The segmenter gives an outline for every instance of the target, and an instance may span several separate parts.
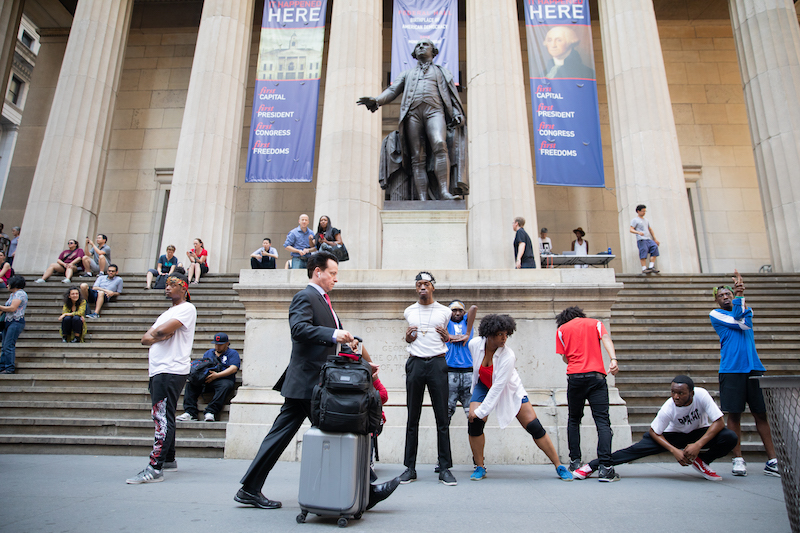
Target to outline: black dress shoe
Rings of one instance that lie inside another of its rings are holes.
[[[365,510],[368,510],[372,508],[380,502],[388,498],[400,484],[400,477],[396,477],[391,480],[380,484],[370,486],[369,502]]]
[[[274,509],[279,508],[282,506],[281,502],[269,500],[260,492],[256,494],[248,492],[241,488],[235,495],[234,500],[242,504],[249,505],[264,509]]]

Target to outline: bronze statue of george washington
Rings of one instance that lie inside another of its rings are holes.
[[[402,94],[398,129],[387,136],[382,143],[379,176],[381,187],[387,190],[387,200],[452,200],[469,193],[467,170],[467,134],[464,111],[451,73],[446,69],[433,63],[433,59],[439,52],[433,42],[427,39],[417,42],[412,55],[418,61],[417,66],[404,72],[384,91],[377,97],[362,97],[357,102],[374,112],[382,105],[388,104]]]

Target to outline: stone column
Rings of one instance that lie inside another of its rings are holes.
[[[336,0],[333,4],[330,28],[321,133],[315,204],[312,226],[315,227],[320,216],[329,215],[335,227],[340,229],[351,258],[346,268],[361,269],[380,268],[381,248],[381,221],[379,213],[382,194],[378,181],[378,171],[382,130],[380,119],[355,103],[360,96],[381,93],[382,55],[382,2],[378,0]]]
[[[0,5],[0,86],[4,90],[0,99],[0,109],[2,109],[2,103],[5,99],[5,92],[8,85],[9,77],[13,58],[17,40],[17,35],[24,5],[24,0],[4,0]]]
[[[133,0],[81,0],[77,5],[36,168],[22,225],[24,234],[28,235],[15,260],[16,270],[41,272],[62,251],[69,239],[94,234],[102,191],[111,126],[130,22]]]
[[[232,243],[235,188],[239,172],[240,147],[243,135],[243,112],[254,15],[254,0],[205,0],[203,8],[177,152],[162,242],[174,244],[181,254],[190,248],[194,238],[202,239],[209,254],[208,264],[212,273],[225,272],[228,268]]]
[[[794,242],[800,230],[800,106],[800,30],[794,6],[789,0],[767,0],[756,2],[741,0],[728,0],[745,98],[757,172],[773,268],[778,272],[800,272],[800,247]]]
[[[635,236],[629,232],[630,222],[636,215],[635,207],[639,204],[647,205],[647,218],[652,224],[655,236],[660,242],[659,268],[662,272],[679,273],[699,272],[699,263],[669,91],[652,0],[603,0],[599,10],[608,98],[620,233],[621,257],[624,273],[641,272]]]
[[[525,228],[535,243],[538,234],[528,119],[531,113],[524,94],[527,88],[523,72],[517,4],[516,0],[466,0],[467,54],[467,122],[469,141],[470,194],[468,198],[469,217],[468,232],[470,269],[514,269],[513,230],[513,218],[520,215],[526,219]],[[538,261],[538,245],[534,249]]]

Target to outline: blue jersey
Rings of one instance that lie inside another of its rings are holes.
[[[753,311],[745,306],[745,301],[743,297],[735,297],[732,302],[733,308],[730,312],[721,308],[710,311],[710,320],[720,339],[720,366],[719,373],[748,373],[752,371],[764,371],[765,369],[758,356],[755,346],[752,321]]]
[[[448,367],[457,368],[473,368],[472,357],[468,347],[462,343],[447,343],[447,347],[446,360]],[[468,319],[466,315],[460,322],[449,321],[447,327],[449,335],[461,335],[466,333]],[[473,332],[469,331],[469,340],[473,339]]]

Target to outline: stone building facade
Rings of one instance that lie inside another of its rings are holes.
[[[20,8],[40,31],[41,40],[1,204],[0,222],[23,226],[16,266],[25,272],[41,272],[71,239],[105,232],[122,272],[145,272],[169,243],[185,252],[197,236],[205,242],[212,272],[239,271],[265,236],[272,238],[284,263],[289,254],[280,246],[301,212],[310,214],[313,226],[324,213],[341,232],[352,257],[345,269],[380,269],[382,195],[376,180],[381,137],[396,126],[397,103],[373,115],[354,105],[359,96],[379,93],[387,82],[391,51],[391,0],[330,0],[322,63],[315,177],[312,183],[244,183],[245,156],[260,38],[261,0],[77,0],[7,0],[0,14],[2,31],[17,34]],[[466,230],[470,269],[511,268],[512,217],[525,216],[530,235],[547,226],[555,252],[569,249],[574,227],[583,226],[592,253],[611,247],[618,257],[611,265],[619,271],[636,272],[635,241],[627,229],[637,203],[644,203],[662,246],[662,272],[702,272],[754,271],[769,263],[778,271],[800,271],[800,247],[793,238],[800,227],[800,30],[796,8],[789,0],[771,0],[753,5],[745,0],[614,0],[590,2],[606,177],[605,189],[535,186],[527,54],[521,0],[461,0],[460,45],[462,92],[470,128],[470,192]],[[0,60],[8,62],[16,43],[5,39]]]

